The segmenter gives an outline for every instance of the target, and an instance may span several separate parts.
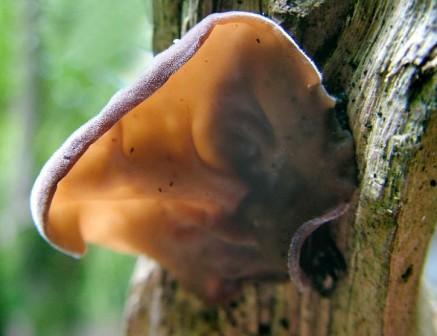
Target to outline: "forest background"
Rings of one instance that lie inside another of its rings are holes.
[[[100,248],[90,248],[85,258],[76,260],[55,251],[39,236],[33,225],[30,215],[28,197],[33,181],[45,161],[73,130],[97,113],[114,92],[126,85],[151,57],[151,1],[137,0],[114,1],[110,0],[89,1],[85,0],[0,0],[0,335],[120,335],[127,287],[135,261],[133,257],[115,254]]]

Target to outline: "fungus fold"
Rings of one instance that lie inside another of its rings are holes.
[[[237,12],[228,12],[207,17],[167,50],[156,56],[149,68],[132,86],[116,94],[98,115],[74,132],[44,166],[34,185],[31,197],[32,215],[41,235],[58,249],[73,256],[84,255],[87,243],[102,245],[122,252],[147,255],[157,260],[184,284],[209,300],[220,300],[235,292],[243,281],[257,279],[282,279],[287,273],[287,251],[292,240],[292,256],[298,256],[304,241],[313,231],[298,228],[316,218],[336,219],[331,210],[348,202],[355,187],[352,138],[333,127],[332,108],[336,104],[321,85],[321,76],[312,62],[277,24],[259,15]],[[299,262],[293,262],[292,277],[303,286],[299,272]],[[295,232],[309,232],[294,237]]]

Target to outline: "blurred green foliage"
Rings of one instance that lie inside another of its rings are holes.
[[[120,333],[123,307],[129,279],[135,258],[116,254],[92,246],[83,260],[75,260],[54,250],[43,241],[32,225],[27,205],[17,213],[8,190],[19,190],[17,183],[22,187],[27,198],[32,181],[45,161],[70,133],[100,110],[114,92],[131,80],[130,74],[143,67],[151,55],[151,0],[101,0],[97,1],[81,0],[0,0],[0,220],[0,328],[0,335],[116,335]],[[27,170],[17,164],[17,158],[21,155],[27,158]]]

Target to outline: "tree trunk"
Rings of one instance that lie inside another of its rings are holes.
[[[144,259],[138,262],[126,311],[126,335],[417,335],[416,308],[423,263],[429,242],[437,220],[437,119],[435,94],[437,85],[436,5],[433,0],[373,0],[241,1],[177,1],[155,0],[155,49],[160,50],[208,14],[215,11],[244,10],[265,14],[279,22],[314,60],[324,75],[324,83],[330,93],[347,97],[346,107],[349,125],[354,137],[359,174],[359,188],[352,202],[352,211],[337,227],[337,241],[347,260],[348,272],[330,298],[322,298],[315,292],[299,293],[291,283],[246,285],[240,297],[224,307],[207,307],[195,297],[181,289],[169,275],[155,264]]]

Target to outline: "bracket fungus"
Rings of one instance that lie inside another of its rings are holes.
[[[228,12],[207,17],[167,50],[156,56],[149,68],[132,86],[117,93],[98,115],[74,132],[46,163],[36,181],[31,194],[31,208],[34,221],[41,235],[56,248],[77,258],[85,253],[87,243],[102,245],[121,252],[147,255],[157,260],[183,284],[210,301],[223,301],[238,289],[244,280],[285,279],[288,272],[299,287],[314,286],[321,292],[329,291],[334,285],[326,285],[326,276],[335,279],[346,266],[328,231],[315,230],[322,224],[333,220],[343,214],[355,187],[355,168],[352,140],[348,132],[337,130],[333,109],[335,102],[321,85],[321,76],[312,62],[277,24],[259,15],[237,12]]]

